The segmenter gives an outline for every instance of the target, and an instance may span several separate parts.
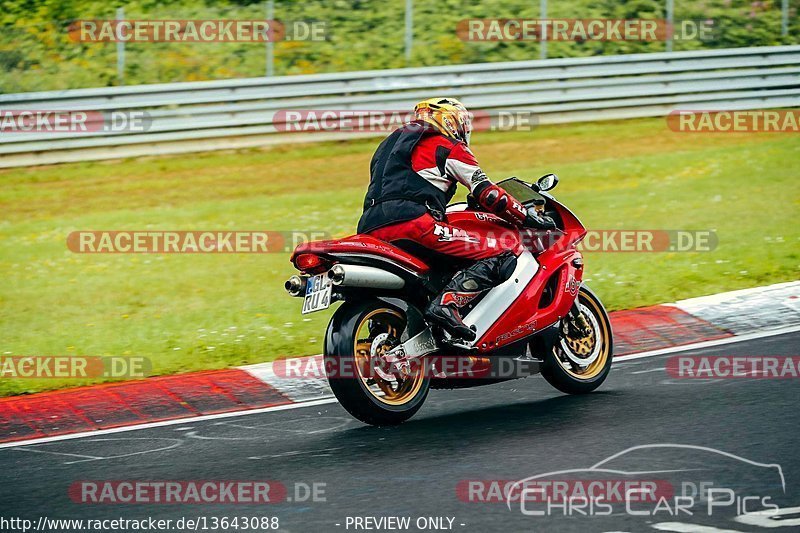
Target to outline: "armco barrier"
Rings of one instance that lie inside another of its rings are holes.
[[[326,132],[297,134],[282,132],[273,121],[277,111],[289,109],[356,109],[408,110],[418,100],[434,95],[451,95],[459,98],[469,107],[494,113],[504,110],[526,110],[537,114],[540,124],[666,115],[674,109],[736,109],[800,107],[800,46],[780,46],[507,62],[310,75],[132,86],[0,95],[0,110],[27,109],[102,111],[146,111],[152,121],[147,131],[106,133],[17,133],[0,135],[0,168],[5,167],[246,147],[285,142],[302,142],[354,137],[365,133]]]

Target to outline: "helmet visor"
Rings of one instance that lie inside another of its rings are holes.
[[[459,135],[462,141],[469,145],[471,135],[472,131],[472,126],[471,113],[465,109],[459,109],[458,114],[457,120],[459,125],[458,130]]]

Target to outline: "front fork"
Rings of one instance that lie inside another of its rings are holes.
[[[584,338],[591,333],[591,329],[584,315],[580,310],[578,299],[577,295],[567,315],[567,335],[574,339]]]

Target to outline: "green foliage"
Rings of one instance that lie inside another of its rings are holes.
[[[471,18],[539,18],[538,2],[527,0],[414,0],[414,45],[409,64],[404,57],[404,0],[275,0],[275,18],[284,21],[324,21],[327,31],[325,41],[281,41],[274,45],[276,75],[284,75],[417,66],[532,59],[539,58],[540,44],[534,41],[473,43],[460,40],[456,34],[458,21]],[[175,1],[135,0],[110,3],[99,0],[0,0],[0,93],[118,85],[115,43],[75,43],[68,38],[69,23],[78,19],[114,19],[117,6],[125,7],[125,19],[260,19],[265,17],[265,2],[242,0],[183,0]],[[261,43],[126,43],[125,84],[158,83],[261,76],[265,74],[265,45]],[[675,20],[714,20],[713,40],[703,41],[697,39],[675,42],[674,50],[787,44],[800,42],[799,0],[790,0],[789,35],[781,37],[781,0],[763,1],[720,0],[677,1],[675,9]],[[665,0],[561,0],[549,2],[547,18],[664,18]],[[548,57],[564,57],[660,51],[665,50],[664,42],[591,42],[548,42]]]

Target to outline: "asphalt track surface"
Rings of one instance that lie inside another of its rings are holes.
[[[769,531],[761,526],[734,521],[735,505],[713,507],[709,517],[706,500],[697,495],[692,515],[671,516],[664,507],[654,516],[630,516],[623,503],[614,503],[611,516],[585,516],[554,508],[548,516],[526,516],[522,511],[545,509],[537,504],[468,502],[456,489],[468,480],[511,480],[568,469],[587,468],[634,446],[669,443],[713,448],[730,455],[692,448],[646,448],[630,451],[604,465],[620,472],[609,477],[669,480],[672,487],[697,487],[702,482],[735,489],[735,500],[752,495],[748,510],[756,510],[765,497],[783,509],[800,506],[798,379],[674,379],[664,369],[670,355],[618,361],[601,390],[579,398],[560,394],[540,377],[457,391],[432,391],[424,407],[411,422],[396,428],[371,428],[354,421],[337,403],[118,433],[0,450],[0,506],[2,517],[114,519],[278,516],[281,531],[355,531],[353,517],[410,517],[410,531],[416,531],[419,517],[449,517],[454,531]],[[84,504],[71,501],[68,487],[79,480],[265,480],[282,481],[293,501],[296,484],[324,483],[324,501],[294,501],[263,505]],[[679,355],[798,356],[800,333],[792,333],[685,352]],[[784,515],[776,531],[798,531],[797,515]],[[630,504],[632,509],[651,513],[655,504]],[[571,479],[599,479],[598,473],[575,473]],[[760,464],[779,465],[785,481],[784,492],[776,468]]]

